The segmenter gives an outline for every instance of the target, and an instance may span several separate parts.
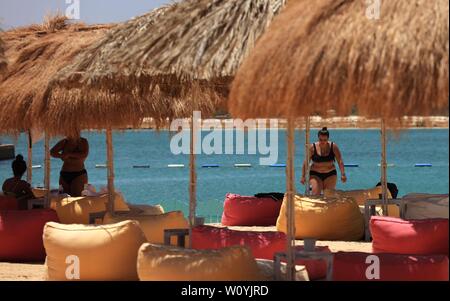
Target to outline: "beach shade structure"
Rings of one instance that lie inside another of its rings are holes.
[[[115,120],[119,121],[129,115],[135,126],[145,117],[153,117],[158,124],[169,119],[191,117],[194,110],[200,110],[203,116],[210,115],[222,106],[228,95],[230,83],[242,61],[250,52],[257,40],[284,6],[286,0],[184,0],[155,10],[145,15],[136,18],[112,30],[103,40],[89,48],[81,55],[74,64],[62,70],[54,79],[49,87],[47,100],[38,112],[43,111],[41,120],[44,128],[57,132],[63,129],[70,130],[76,126],[84,128],[111,128],[116,125]],[[191,127],[190,184],[190,199],[189,218],[191,226],[195,224],[196,182],[194,148],[196,137],[193,129],[195,121],[192,117]],[[74,117],[73,112],[83,112]]]
[[[0,126],[2,133],[16,136],[21,132],[28,132],[28,167],[27,180],[31,182],[32,131],[39,132],[40,128],[33,118],[33,106],[38,102],[42,101],[46,87],[51,77],[70,62],[79,52],[101,37],[112,25],[94,25],[88,26],[80,23],[74,24],[69,24],[67,18],[62,16],[49,16],[44,20],[43,24],[27,26],[9,30],[0,34],[5,43],[5,53],[9,63],[6,78],[0,84]],[[50,167],[49,144],[50,133],[46,132],[45,139],[45,185],[48,192],[50,187]]]
[[[243,118],[256,118],[260,117],[285,118],[307,117],[331,109],[340,115],[348,115],[355,107],[359,115],[382,118],[388,123],[404,116],[420,115],[425,116],[448,109],[448,53],[449,49],[448,30],[449,3],[444,0],[429,1],[425,0],[407,1],[395,0],[378,2],[372,5],[356,0],[320,0],[316,1],[299,0],[290,2],[259,40],[255,48],[245,61],[235,77],[230,94],[229,109],[233,116]],[[293,182],[292,176],[287,182]]]
[[[0,81],[6,72],[7,70],[7,60],[5,56],[5,52],[4,47],[5,47],[4,43],[0,37]]]

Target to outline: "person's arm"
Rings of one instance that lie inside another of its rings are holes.
[[[61,160],[64,156],[63,151],[65,143],[65,139],[64,139],[60,141],[50,150],[50,155],[55,158],[61,158]]]
[[[7,189],[7,184],[8,180],[5,180],[2,186],[2,190],[5,195],[7,190],[6,187]]]
[[[34,199],[36,198],[31,188],[31,185],[28,183],[27,182],[24,186],[23,190],[26,196],[30,198]]]
[[[341,179],[343,183],[345,183],[347,179],[345,172],[345,168],[343,160],[342,155],[339,148],[335,143],[334,145],[334,151],[336,158],[341,174]]]

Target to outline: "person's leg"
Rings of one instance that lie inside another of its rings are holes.
[[[334,190],[336,187],[337,181],[337,177],[338,176],[334,175],[326,178],[323,183],[323,189],[330,189]]]
[[[62,176],[60,176],[59,179],[59,185],[62,185],[63,187],[64,193],[70,194],[70,185],[66,182]]]
[[[322,186],[323,186],[322,182],[319,178],[315,176],[311,176],[310,179],[310,185],[312,190],[311,191],[311,195],[320,195],[322,190]]]
[[[81,193],[84,189],[84,185],[88,183],[88,177],[87,173],[82,175],[81,175],[76,178],[72,181],[70,189],[71,191],[71,196],[77,197],[81,196]]]

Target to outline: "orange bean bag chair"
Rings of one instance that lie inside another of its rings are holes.
[[[44,262],[46,255],[43,243],[43,229],[46,223],[52,221],[59,221],[55,211],[50,209],[34,209],[36,210],[14,211],[0,211],[0,261],[15,262]]]
[[[269,197],[265,198],[260,198],[249,196],[243,196],[236,194],[227,194],[224,203],[224,209],[222,217],[222,224],[226,226],[275,226],[280,210],[282,202],[281,201],[277,201]]]
[[[416,254],[417,255],[430,255],[441,254],[448,255],[449,247],[449,240],[448,219],[405,220],[389,217],[372,217],[370,221],[370,228],[373,239],[372,247],[374,253]]]
[[[354,252],[339,252],[334,255],[333,272],[333,280],[336,281],[431,281],[449,281],[449,261],[447,256],[443,255],[418,256],[414,255],[386,254],[374,254]],[[366,264],[366,259],[371,255],[376,255],[379,259],[379,279],[368,279],[365,272],[369,270],[369,276],[374,272],[370,267],[374,262],[370,260]]]
[[[294,201],[295,223],[295,236],[297,239],[314,238],[320,240],[355,241],[359,241],[364,235],[364,218],[360,211],[358,206],[352,198],[326,198],[315,196],[308,196],[294,195]],[[287,233],[287,200],[285,196],[277,222],[277,231]]]
[[[19,210],[19,205],[15,197],[6,196],[4,195],[0,195],[0,210]]]

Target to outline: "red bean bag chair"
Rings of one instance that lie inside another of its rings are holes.
[[[226,226],[271,226],[275,225],[281,208],[282,201],[277,201],[269,197],[265,198],[260,198],[249,196],[242,196],[235,194],[227,194],[224,203],[224,209],[222,217],[222,224]]]
[[[322,260],[305,260],[300,259],[296,260],[296,265],[301,265],[305,266],[308,273],[309,280],[315,280],[324,279],[326,278],[327,266],[326,261]],[[331,252],[328,246],[316,246],[316,251],[329,252]],[[301,251],[303,250],[303,246],[297,246],[295,247],[296,251]]]
[[[372,247],[374,253],[414,254],[417,255],[429,255],[442,254],[448,256],[449,248],[449,240],[448,219],[403,220],[398,218],[384,217],[377,216],[371,218],[370,227],[373,239]]]
[[[266,259],[273,260],[275,253],[285,251],[287,246],[285,233],[280,232],[268,231],[264,232],[246,231],[241,231],[231,230],[227,228],[220,228],[209,226],[198,226],[192,229],[192,248],[200,250],[209,249],[218,249],[238,245],[245,245],[250,247],[255,258],[260,259]],[[296,264],[305,266],[308,272],[309,279],[313,280],[325,278],[326,274],[326,263],[322,260],[312,260],[308,261],[302,260],[297,260]],[[319,250],[325,250],[329,251],[328,247],[315,247]],[[297,246],[296,250],[302,250],[303,246]]]
[[[15,197],[6,196],[4,195],[0,195],[0,210],[19,210],[19,205]]]
[[[420,256],[414,255],[388,254],[389,253],[374,254],[354,252],[339,252],[334,255],[333,272],[333,280],[336,281],[449,281],[449,261],[447,256],[443,255]],[[371,255],[376,255],[379,259],[379,279],[368,279],[365,272],[369,269],[368,276],[373,275],[374,271],[371,266],[375,262],[370,259],[366,264],[366,259]]]
[[[192,229],[192,248],[200,250],[205,249],[217,249],[237,245],[245,245],[250,247],[255,258],[273,260],[274,256],[274,253],[286,250],[286,237],[284,233],[272,231],[263,232],[245,231],[237,231],[226,228],[220,228],[209,226],[198,226]]]
[[[44,262],[46,255],[43,243],[43,228],[46,223],[52,221],[58,222],[57,214],[54,210],[46,209],[34,209],[36,210],[13,211],[0,211],[0,261],[15,262]]]

